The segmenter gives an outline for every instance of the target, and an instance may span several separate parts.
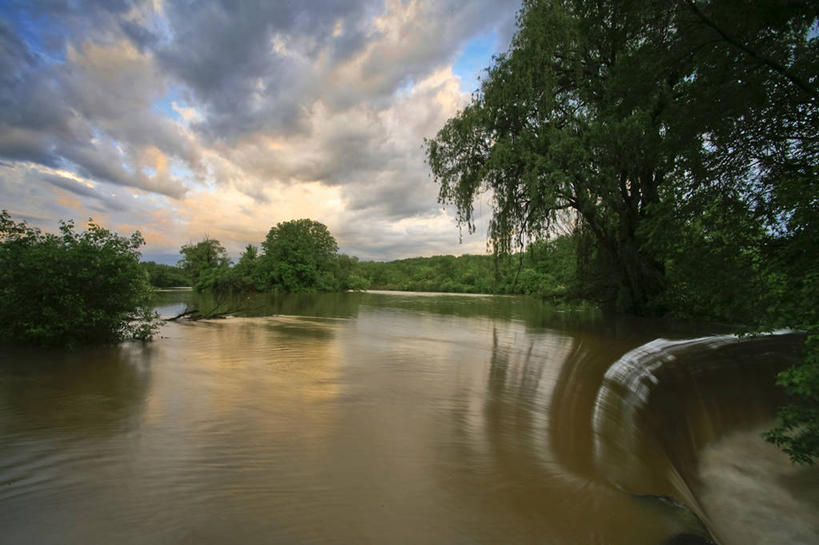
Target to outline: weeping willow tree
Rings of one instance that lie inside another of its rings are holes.
[[[508,51],[497,57],[471,103],[445,125],[434,139],[427,141],[427,159],[440,190],[440,201],[456,205],[459,222],[474,230],[473,203],[481,192],[488,192],[494,204],[488,234],[492,247],[503,254],[545,234],[567,211],[592,238],[611,283],[601,294],[628,312],[649,313],[657,311],[667,287],[663,244],[648,238],[665,233],[643,226],[653,213],[697,216],[689,210],[703,200],[726,199],[753,217],[756,201],[772,188],[768,175],[785,165],[795,167],[794,155],[804,155],[804,142],[793,143],[815,129],[815,117],[803,113],[815,105],[815,46],[807,37],[816,9],[796,2],[789,12],[777,2],[711,2],[525,1],[518,18],[519,29]]]
[[[818,150],[819,3],[781,0],[673,1],[525,0],[518,17],[518,30],[507,52],[495,58],[473,100],[426,143],[427,161],[440,188],[440,201],[455,206],[459,223],[474,231],[473,202],[485,192],[493,202],[488,241],[499,255],[522,248],[528,241],[542,237],[568,216],[593,244],[584,256],[603,281],[594,295],[621,310],[642,314],[668,313],[740,323],[755,330],[787,325],[816,332],[819,267],[817,158]],[[810,342],[804,371],[782,376],[799,406],[814,411],[783,413],[782,427],[769,437],[804,461],[819,454],[818,443],[799,442],[800,433],[816,438],[819,383]]]
[[[675,113],[675,87],[685,84],[682,67],[661,62],[675,40],[670,29],[673,16],[636,5],[618,14],[617,3],[593,2],[525,2],[518,19],[519,30],[508,52],[497,57],[473,102],[447,123],[434,139],[427,142],[428,164],[440,185],[440,200],[457,205],[458,220],[474,230],[472,203],[480,192],[488,190],[494,203],[489,229],[490,243],[499,254],[519,249],[529,240],[541,236],[569,211],[596,240],[598,248],[613,265],[613,284],[618,288],[621,307],[644,313],[663,286],[663,266],[657,258],[639,251],[641,242],[637,228],[651,204],[658,201],[659,189],[675,172],[666,120]]]

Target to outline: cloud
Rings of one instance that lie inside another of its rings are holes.
[[[256,194],[272,180],[282,183],[320,182],[326,185],[340,187],[347,207],[352,210],[369,209],[372,213],[392,219],[437,213],[437,189],[428,176],[422,145],[424,137],[432,136],[439,127],[465,103],[457,79],[447,68],[433,73],[393,101],[388,107],[378,107],[365,103],[340,111],[332,111],[319,102],[310,112],[308,131],[285,138],[278,138],[262,133],[257,133],[219,149],[219,156],[225,159],[236,172],[222,176],[235,181],[244,176],[236,186],[248,194]]]
[[[392,221],[365,216],[356,221],[347,222],[336,234],[341,252],[367,260],[388,260],[404,258],[412,256],[428,256],[450,254],[480,254],[485,252],[486,248],[483,235],[466,235],[461,241],[457,230],[453,229],[452,218],[444,213],[432,217],[422,218],[409,218],[397,221]]]
[[[0,157],[8,160],[29,161],[51,167],[71,168],[80,175],[115,184],[143,189],[175,197],[183,196],[186,189],[181,181],[165,173],[148,176],[143,171],[146,148],[156,148],[185,162],[193,172],[202,172],[197,143],[187,129],[172,120],[157,115],[151,109],[152,102],[164,93],[165,81],[149,56],[139,53],[130,42],[120,41],[107,44],[84,42],[67,45],[65,62],[61,65],[46,62],[9,31],[8,25],[1,25],[0,36],[3,45],[0,63],[4,68],[3,91],[0,95]]]
[[[0,164],[0,202],[15,204],[11,208],[20,218],[32,217],[36,225],[47,229],[54,228],[58,219],[73,219],[84,220],[91,216],[96,218],[112,213],[126,214],[130,212],[128,200],[119,198],[112,192],[113,185],[94,183],[67,171],[45,167],[32,163]],[[23,206],[37,212],[25,212]]]
[[[422,146],[468,99],[451,67],[474,36],[497,35],[499,43],[509,41],[519,0],[386,0],[294,2],[251,1],[231,4],[214,0],[197,3],[169,0],[100,2],[10,2],[0,10],[0,198],[33,217],[64,217],[71,214],[109,212],[112,226],[142,226],[152,253],[165,253],[206,233],[221,239],[232,251],[259,240],[275,222],[308,216],[328,224],[342,245],[366,257],[397,257],[485,248],[476,238],[460,248],[454,220],[437,205],[437,188],[429,177]]]
[[[218,2],[204,3],[193,11],[184,3],[169,3],[166,11],[173,38],[156,49],[161,66],[185,85],[207,115],[198,128],[210,138],[232,141],[244,135],[262,131],[279,135],[307,130],[313,103],[320,102],[335,112],[364,103],[388,105],[395,90],[426,78],[427,74],[451,64],[460,44],[477,32],[502,26],[512,19],[518,2],[490,0],[421,2],[416,0],[379,2],[363,0],[344,2],[329,1],[321,2],[247,2],[231,6]]]

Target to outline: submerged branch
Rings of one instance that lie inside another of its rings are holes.
[[[165,321],[175,321],[184,317],[193,315],[194,314],[198,312],[196,309],[190,309],[170,318],[166,318]]]

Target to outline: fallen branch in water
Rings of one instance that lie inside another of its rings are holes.
[[[196,321],[206,319],[222,319],[243,309],[239,307],[222,311],[218,311],[218,306],[206,312],[201,312],[197,309],[189,309],[173,317],[165,319],[165,321],[175,321],[182,318],[185,318],[190,321]]]
[[[164,319],[166,320],[164,321],[175,321],[179,319],[184,317],[193,315],[198,312],[196,309],[191,309],[169,318]]]

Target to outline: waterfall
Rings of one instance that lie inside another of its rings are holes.
[[[750,428],[771,420],[781,395],[774,386],[776,373],[798,361],[802,336],[791,331],[779,331],[772,334],[746,337],[723,335],[680,340],[660,338],[633,349],[614,362],[605,373],[595,397],[591,416],[593,459],[598,475],[616,488],[638,496],[669,498],[692,511],[708,527],[712,526],[697,497],[698,458],[703,449],[731,432]]]

